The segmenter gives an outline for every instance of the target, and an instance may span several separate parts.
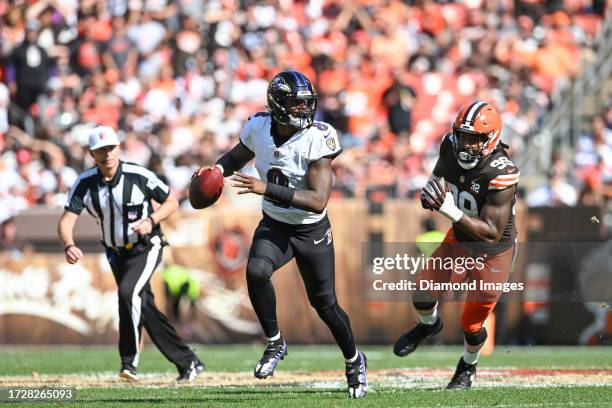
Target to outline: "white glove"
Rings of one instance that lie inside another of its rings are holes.
[[[455,204],[453,196],[451,192],[447,191],[445,194],[444,202],[443,203],[438,210],[442,214],[451,219],[453,223],[457,222],[462,218],[464,214]]]

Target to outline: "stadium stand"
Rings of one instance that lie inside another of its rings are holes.
[[[306,1],[257,2],[253,1],[77,0],[0,1],[0,179],[0,222],[33,205],[62,206],[68,189],[79,172],[92,164],[86,150],[87,131],[99,123],[121,129],[125,159],[148,167],[164,175],[179,198],[184,202],[191,173],[201,164],[210,163],[236,141],[243,121],[254,110],[264,110],[266,82],[280,69],[298,69],[313,79],[320,96],[318,119],[332,123],[340,131],[345,152],[335,162],[334,197],[367,197],[371,200],[414,197],[425,182],[437,155],[438,143],[460,105],[477,97],[493,101],[504,114],[503,139],[511,145],[514,157],[530,159],[531,148],[564,128],[545,126],[571,101],[581,103],[580,97],[564,98],[568,91],[595,75],[591,67],[600,64],[601,44],[610,43],[610,13],[605,1],[481,0],[447,1],[416,0]],[[603,81],[605,93],[579,119],[593,124],[585,129],[575,124],[570,140],[559,153],[534,148],[544,159],[536,173],[549,175],[530,185],[531,203],[569,204],[610,202],[612,183],[612,108],[609,74]]]

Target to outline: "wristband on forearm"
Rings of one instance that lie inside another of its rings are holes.
[[[438,211],[450,219],[454,223],[458,222],[462,218],[464,214],[462,210],[461,210],[455,205],[452,193],[448,192],[447,191],[444,202]]]
[[[267,183],[265,192],[264,196],[282,205],[290,206],[292,202],[295,190],[291,188],[282,186],[272,183]]]
[[[76,247],[76,245],[74,244],[68,244],[70,245],[66,245],[64,249],[64,252],[66,252],[72,247]]]

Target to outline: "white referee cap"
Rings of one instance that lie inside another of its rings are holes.
[[[119,145],[120,143],[116,133],[111,127],[107,126],[99,126],[94,128],[89,135],[89,146],[90,150],[94,150],[98,149],[102,147],[113,145]]]

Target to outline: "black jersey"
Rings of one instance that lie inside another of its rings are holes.
[[[508,157],[504,149],[499,147],[472,169],[467,170],[460,167],[452,150],[453,134],[446,134],[441,145],[439,158],[442,162],[443,172],[443,177],[450,187],[458,208],[468,215],[478,217],[488,194],[494,194],[499,191],[512,187],[518,183],[520,174],[519,169]],[[513,243],[516,237],[515,218],[515,197],[513,197],[511,210],[508,222],[500,239],[499,243]],[[454,228],[456,238],[461,242],[472,242],[477,241],[459,228]]]

